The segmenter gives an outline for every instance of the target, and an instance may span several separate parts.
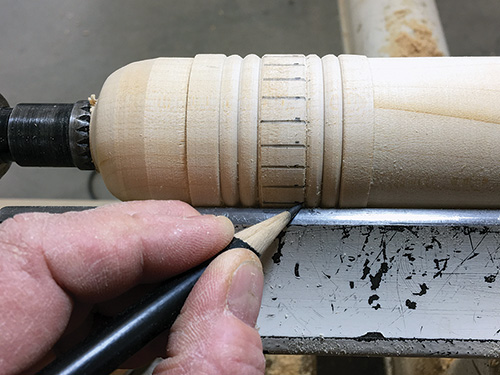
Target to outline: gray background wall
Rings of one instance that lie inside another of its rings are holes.
[[[132,61],[161,56],[193,56],[198,53],[248,54],[283,53],[315,53],[319,55],[342,52],[336,0],[170,0],[0,0],[0,91],[12,105],[22,102],[73,102],[98,93],[106,77],[116,69]],[[500,55],[500,0],[436,0],[452,55]],[[87,184],[89,173],[73,169],[21,168],[14,165],[0,181],[0,198],[89,198]],[[99,198],[110,197],[98,180],[96,185]]]

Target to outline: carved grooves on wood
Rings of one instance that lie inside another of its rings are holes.
[[[374,59],[354,55],[328,56],[281,55],[249,56],[199,55],[194,58],[162,58],[133,63],[112,74],[104,85],[91,119],[90,142],[92,157],[109,190],[122,200],[141,199],[180,199],[198,206],[287,206],[301,201],[308,207],[416,207],[491,208],[500,206],[500,150],[498,146],[500,114],[498,104],[500,81],[500,59],[493,57],[464,58]]]
[[[338,205],[342,143],[342,102],[339,60],[332,54],[321,59],[315,55],[266,55],[262,59],[253,54],[245,57],[217,55],[198,55],[192,59],[163,58],[141,62],[123,68],[111,75],[102,90],[100,104],[93,119],[93,151],[99,168],[109,189],[121,199],[180,199],[197,206],[289,206],[301,201],[310,207],[324,206],[333,207]],[[120,101],[124,95],[123,86],[128,89],[127,97],[144,97],[143,103],[137,103],[144,111],[124,106]],[[134,82],[142,66],[147,82]],[[123,131],[127,132],[129,152],[123,149]],[[123,124],[122,118],[129,118],[130,125]],[[126,170],[125,160],[131,161],[130,169]],[[107,143],[112,144],[112,153],[108,148]]]

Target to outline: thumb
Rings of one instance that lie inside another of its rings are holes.
[[[168,347],[169,358],[160,363],[155,371],[155,375],[191,374],[195,373],[212,374],[225,374],[262,375],[265,369],[265,363],[260,336],[255,326],[260,308],[264,280],[261,263],[255,255],[248,250],[236,249],[222,254],[211,263],[193,289],[171,331]]]

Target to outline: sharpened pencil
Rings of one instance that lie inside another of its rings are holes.
[[[90,336],[79,345],[55,360],[37,374],[39,375],[107,375],[119,366],[158,335],[171,327],[178,315],[191,290],[206,268],[215,257],[225,251],[237,248],[246,248],[260,256],[270,245],[301,209],[301,204],[266,220],[238,232],[228,246],[215,256],[192,269],[180,275],[162,283],[138,303],[122,312],[100,331]]]

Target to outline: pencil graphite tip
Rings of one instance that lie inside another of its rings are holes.
[[[258,254],[262,254],[289,223],[300,210],[302,206],[298,205],[283,211],[281,213],[236,233],[234,237],[244,241],[252,247]]]
[[[299,204],[289,209],[288,211],[290,214],[290,223],[302,208],[302,204]]]

